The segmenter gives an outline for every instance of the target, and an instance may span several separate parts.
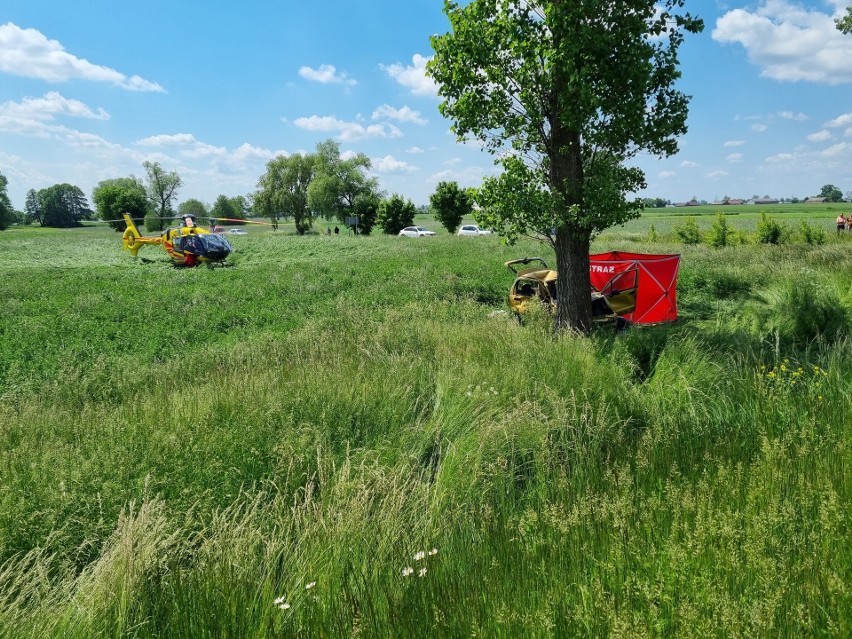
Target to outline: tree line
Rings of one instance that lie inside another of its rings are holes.
[[[251,216],[268,217],[276,230],[280,221],[292,221],[299,235],[305,234],[319,218],[350,226],[359,234],[369,235],[377,224],[385,233],[394,234],[412,224],[418,211],[411,201],[398,194],[387,195],[380,189],[376,178],[369,176],[371,161],[363,152],[344,158],[336,141],[327,140],[318,144],[313,153],[279,156],[269,161],[254,193],[230,197],[220,194],[211,207],[192,197],[176,205],[182,179],[176,171],[167,171],[158,162],[144,162],[145,180],[134,176],[105,179],[94,187],[92,194],[93,211],[81,189],[68,183],[28,192],[23,213],[15,212],[6,193],[7,179],[0,173],[0,231],[13,223],[20,223],[65,228],[77,226],[84,220],[101,219],[118,231],[124,231],[123,214],[128,214],[138,226],[144,225],[147,231],[159,231],[168,225],[168,220],[188,214],[238,225]],[[429,201],[436,219],[452,233],[460,225],[462,218],[472,213],[473,195],[453,182],[440,182]]]

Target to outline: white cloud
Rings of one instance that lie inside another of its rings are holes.
[[[289,155],[284,151],[274,151],[244,143],[230,152],[226,147],[216,146],[197,140],[194,135],[187,133],[178,134],[161,134],[141,139],[135,142],[135,146],[162,148],[166,147],[177,148],[180,156],[191,159],[208,159],[229,164],[242,164],[260,161],[265,162],[279,155]]]
[[[822,151],[820,154],[822,157],[831,158],[839,156],[843,154],[849,147],[848,143],[843,142],[832,146]]]
[[[453,157],[444,161],[443,164],[447,166],[454,166],[459,164],[462,162],[461,158],[457,157]]]
[[[756,123],[751,125],[751,130],[757,132],[765,132],[768,128],[769,127],[765,124],[760,123]]]
[[[722,170],[718,170],[710,172],[706,176],[706,177],[711,179],[728,176],[730,174],[726,171]]]
[[[841,115],[836,118],[825,123],[824,126],[832,128],[838,127],[845,126],[852,124],[852,113],[847,113]]]
[[[673,171],[661,171],[658,175],[659,178],[665,179],[670,178],[675,176],[677,174]]]
[[[481,167],[475,166],[471,166],[460,170],[456,169],[445,169],[429,176],[426,181],[428,183],[437,183],[441,181],[456,181],[462,186],[474,186],[480,184],[485,172]]]
[[[438,96],[438,88],[435,82],[430,78],[426,76],[425,68],[426,64],[431,58],[427,58],[419,54],[414,54],[412,58],[412,66],[405,66],[399,63],[395,63],[390,65],[380,65],[380,68],[400,84],[410,89],[414,95],[425,96]]]
[[[796,121],[807,121],[811,118],[803,113],[794,113],[790,111],[783,111],[778,113],[778,117],[782,119],[786,119]]]
[[[780,153],[775,155],[766,157],[766,163],[792,163],[796,158],[795,154],[787,153]]]
[[[420,154],[425,153],[423,149],[417,146],[414,146],[407,149],[406,148],[406,153],[413,154]]]
[[[387,156],[376,158],[371,158],[372,166],[372,170],[379,173],[412,172],[418,170],[404,161],[398,160],[390,155],[385,155]]]
[[[74,79],[80,79],[98,82],[107,82],[128,90],[165,92],[160,85],[135,75],[130,77],[118,71],[102,65],[97,65],[68,53],[58,41],[49,39],[36,29],[23,29],[8,21],[5,25],[0,25],[0,71],[20,76],[40,79],[50,82],[62,82]]]
[[[833,136],[831,132],[825,129],[821,130],[821,131],[808,135],[806,139],[813,142],[824,142],[833,139]]]
[[[803,81],[833,85],[852,82],[852,67],[847,63],[852,56],[852,39],[837,30],[831,15],[782,0],[763,0],[754,10],[736,9],[728,12],[718,19],[712,37],[717,41],[725,43],[739,43],[745,48],[750,62],[761,68],[761,76],[782,81]],[[835,2],[839,16],[845,3]]]
[[[409,106],[404,106],[398,109],[384,103],[376,109],[372,115],[372,120],[385,119],[390,119],[405,122],[411,122],[420,125],[426,125],[428,121],[424,119],[419,111],[413,110]]]
[[[350,86],[357,84],[356,80],[349,78],[345,72],[338,72],[335,66],[327,64],[323,64],[316,69],[307,66],[303,66],[297,71],[300,77],[313,81],[325,84],[333,83],[334,84],[344,84]]]
[[[726,159],[729,163],[739,163],[743,161],[743,153],[732,153],[727,156]]]
[[[697,162],[687,160],[683,160],[679,165],[683,168],[693,168],[699,166]]]
[[[741,146],[745,144],[745,140],[730,140],[725,142],[724,141],[723,147],[729,148],[730,147],[737,147]]]
[[[56,115],[92,119],[107,120],[110,116],[103,108],[99,108],[95,111],[82,102],[72,99],[67,99],[57,92],[49,92],[40,98],[25,98],[19,103],[11,101],[0,104],[0,116],[6,116],[12,118],[29,118],[43,121],[54,120]]]
[[[308,117],[301,117],[294,120],[294,124],[301,129],[317,132],[337,132],[339,140],[348,142],[372,138],[394,138],[401,137],[402,133],[396,126],[387,123],[373,124],[365,126],[358,123],[339,120],[332,116],[321,116],[313,115]]]

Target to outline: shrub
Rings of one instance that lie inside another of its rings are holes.
[[[735,236],[735,232],[727,222],[723,213],[718,212],[711,226],[709,239],[709,243],[714,247],[719,248],[731,245]]]
[[[404,228],[413,224],[416,210],[413,204],[410,200],[406,200],[398,194],[394,194],[388,199],[382,201],[379,206],[377,223],[386,234],[394,235]]]
[[[690,217],[685,220],[683,224],[674,226],[674,230],[676,234],[684,244],[691,245],[695,245],[700,243],[700,232],[697,223],[693,217]]]
[[[650,243],[654,243],[658,241],[659,237],[654,225],[651,224],[649,229],[648,240]]]
[[[800,233],[805,243],[809,245],[823,245],[826,240],[826,234],[824,228],[811,226],[807,221],[802,220],[800,228]]]
[[[788,238],[788,230],[786,225],[770,217],[763,211],[756,227],[758,243],[767,244],[781,244]]]

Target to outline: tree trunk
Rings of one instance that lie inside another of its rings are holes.
[[[589,258],[590,238],[580,233],[575,233],[563,228],[557,231],[556,240],[556,265],[558,273],[557,288],[557,308],[555,320],[555,329],[571,329],[584,333],[589,333],[592,324],[591,311],[591,287],[589,273]]]

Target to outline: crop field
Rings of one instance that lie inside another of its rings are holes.
[[[120,234],[102,227],[56,230],[16,227],[0,233],[0,631],[1,639],[363,637],[848,637],[852,631],[852,234],[835,235],[832,206],[780,205],[779,209],[724,208],[738,241],[721,248],[681,244],[674,230],[688,214],[707,233],[719,209],[664,209],[602,234],[592,249],[681,254],[677,323],[618,332],[604,326],[587,337],[554,333],[544,311],[520,323],[504,313],[511,276],[502,262],[535,254],[552,261],[550,249],[529,239],[509,248],[497,236],[421,238],[330,236],[249,227],[247,236],[228,237],[236,249],[225,268],[175,269],[160,248],[146,246],[136,260],[121,249]],[[763,210],[792,230],[784,244],[759,244],[753,232]],[[825,231],[824,243],[805,244],[794,231],[803,220]]]

